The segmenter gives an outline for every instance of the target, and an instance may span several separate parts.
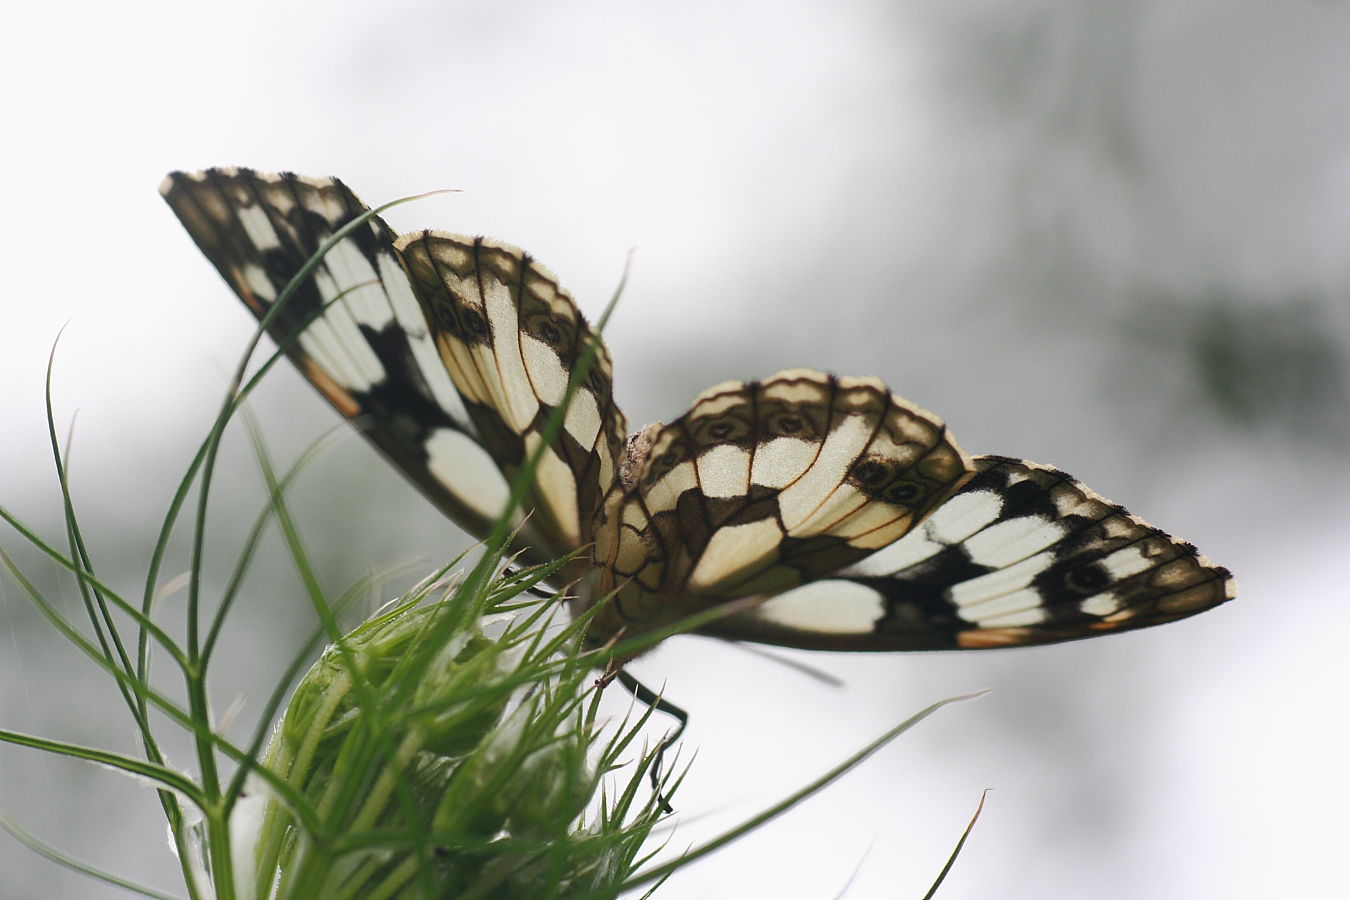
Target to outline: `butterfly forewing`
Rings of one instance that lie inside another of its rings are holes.
[[[806,370],[788,370],[760,382],[723,384],[699,395],[690,411],[669,425],[650,427],[637,437],[619,489],[611,492],[598,536],[597,556],[607,568],[608,587],[620,588],[612,618],[602,613],[595,626],[641,629],[651,620],[662,622],[735,598],[784,589],[827,575],[896,541],[971,475],[970,463],[936,416],[894,395],[875,378],[840,378]]]
[[[346,416],[450,517],[476,536],[484,536],[505,507],[509,493],[499,449],[501,435],[485,436],[466,406],[428,326],[424,302],[410,281],[394,234],[380,218],[373,216],[332,247],[276,313],[269,330],[302,372],[342,415]],[[269,313],[290,281],[337,231],[369,210],[340,181],[235,169],[214,169],[198,173],[172,173],[161,186],[162,194],[201,249],[259,320]],[[541,519],[525,523],[519,547],[537,562],[575,548],[576,520],[545,532]]]
[[[717,622],[711,628],[720,635],[800,647],[857,650],[968,649],[1056,642],[1165,623],[1211,608],[1233,597],[1236,588],[1229,572],[1212,564],[1192,547],[1128,513],[1061,471],[1022,460],[987,455],[976,459],[978,474],[909,535],[823,580],[773,597],[754,609]]]
[[[402,237],[398,244],[426,310],[439,352],[485,447],[509,478],[517,476],[530,453],[543,441],[543,430],[551,415],[564,404],[569,380],[591,341],[598,345],[586,377],[567,403],[562,425],[540,458],[527,507],[533,510],[531,522],[547,536],[555,553],[561,554],[591,541],[591,529],[605,492],[614,484],[616,463],[623,446],[627,424],[612,399],[610,357],[553,274],[516,248],[483,238],[472,239],[436,232],[425,232]]]

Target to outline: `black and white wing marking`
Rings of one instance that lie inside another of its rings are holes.
[[[618,592],[592,621],[591,638],[604,639],[621,630],[634,635],[734,599],[790,588],[827,575],[885,548],[912,529],[974,473],[970,458],[958,447],[938,417],[890,392],[877,377],[841,377],[795,368],[756,382],[729,382],[703,391],[686,414],[666,425],[650,426],[630,441],[620,484],[610,493],[596,537],[596,558],[604,570],[599,593]]]
[[[703,630],[717,636],[812,649],[861,650],[975,649],[1059,642],[1165,623],[1212,608],[1234,597],[1236,584],[1228,570],[1213,565],[1193,547],[1152,526],[1055,468],[1004,457],[976,457],[977,475],[913,531],[887,547],[829,577],[772,597],[753,609],[719,620]]]
[[[555,557],[590,543],[601,502],[616,479],[618,462],[626,437],[626,423],[612,396],[612,365],[609,353],[552,272],[517,248],[494,240],[428,231],[402,236],[396,245],[422,303],[440,358],[458,390],[479,439],[508,479],[516,479],[529,456],[543,443],[546,423],[567,400],[560,428],[542,451],[523,505],[532,512],[529,522]],[[596,351],[589,369],[570,399],[565,397],[570,378],[593,343]]]
[[[284,305],[269,331],[278,344],[295,339],[286,352],[308,380],[442,510],[470,533],[482,536],[505,507],[509,486],[482,441],[439,354],[394,243],[395,235],[379,217],[372,217],[336,244]],[[335,232],[369,210],[341,181],[220,167],[197,173],[173,172],[159,190],[195,242],[256,317],[266,315],[289,282]]]

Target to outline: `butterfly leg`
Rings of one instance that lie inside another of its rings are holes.
[[[677,727],[663,736],[649,772],[653,790],[665,813],[669,814],[675,811],[661,792],[661,770],[664,754],[681,736],[687,724],[689,717],[687,712],[653,691],[625,670],[617,669],[612,676],[639,701],[658,711],[671,716],[678,722]]]

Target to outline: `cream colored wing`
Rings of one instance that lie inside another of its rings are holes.
[[[484,447],[509,479],[517,476],[529,455],[544,441],[543,428],[554,411],[562,406],[571,375],[591,341],[598,347],[588,374],[571,399],[561,427],[541,455],[525,504],[532,525],[544,534],[557,555],[588,543],[603,497],[615,481],[617,464],[626,436],[626,424],[611,395],[612,371],[609,354],[551,272],[517,248],[491,240],[428,231],[402,236],[396,244],[421,299],[438,351]]]
[[[780,591],[838,570],[901,538],[971,476],[971,464],[936,416],[892,394],[879,379],[838,377],[807,370],[785,370],[761,382],[720,384],[698,396],[689,412],[668,425],[651,426],[632,439],[620,482],[606,501],[603,523],[597,528],[597,561],[603,568],[602,589],[619,588],[614,604],[601,612],[591,633],[601,639],[623,627],[633,634],[734,598]]]
[[[1233,599],[1237,587],[1228,570],[1214,565],[1192,546],[1144,522],[1061,471],[1023,460],[988,456],[975,459],[979,473],[917,528],[894,543],[824,579],[772,597],[757,607],[711,623],[704,631],[718,636],[813,649],[858,650],[978,649],[1059,642],[1176,621]]]
[[[322,395],[458,524],[482,538],[507,504],[509,483],[549,404],[556,403],[578,344],[590,334],[575,306],[549,273],[517,249],[483,239],[415,235],[400,242],[381,219],[373,216],[332,247],[280,309],[275,305],[289,282],[336,232],[369,210],[340,180],[224,168],[168,175],[160,190],[195,242],[257,318],[273,315],[269,332]],[[625,425],[609,397],[610,359],[602,349],[578,408],[568,417],[569,428],[540,471],[524,509],[532,511],[517,547],[532,561],[549,560],[586,542],[600,499],[609,488]],[[520,346],[530,365],[501,364],[482,372],[447,366],[443,330],[427,313],[451,288],[481,306],[496,297],[490,333],[502,347]],[[427,243],[444,248],[464,248],[452,264],[427,271]],[[417,286],[410,282],[402,248],[410,242],[420,268]],[[536,337],[556,330],[560,340],[546,352]]]

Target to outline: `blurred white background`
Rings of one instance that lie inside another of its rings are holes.
[[[676,416],[703,386],[796,365],[883,376],[896,390],[943,415],[968,451],[1016,454],[1063,467],[1236,571],[1239,601],[1184,623],[1099,641],[989,654],[795,655],[848,680],[833,690],[760,658],[703,639],[679,638],[633,667],[694,715],[683,755],[697,752],[670,847],[678,851],[760,810],[933,699],[990,686],[988,698],[945,709],[803,808],[667,884],[659,898],[919,898],[943,863],[985,787],[995,790],[941,898],[1243,898],[1344,896],[1349,607],[1347,586],[1350,293],[1350,5],[1335,2],[994,0],[692,3],[569,2],[26,4],[9,13],[4,89],[4,315],[0,335],[0,501],[53,540],[62,534],[41,409],[45,356],[64,322],[53,387],[61,430],[75,419],[72,477],[95,560],[112,583],[133,593],[171,491],[205,429],[252,322],[174,220],[154,190],[166,170],[229,163],[341,176],[369,203],[445,186],[463,190],[394,210],[394,226],[490,234],[529,248],[596,314],[636,246],[630,285],[609,331],[620,402],[635,424]],[[153,793],[106,771],[0,747],[0,808],[47,840],[122,875],[181,893]],[[298,489],[300,522],[330,588],[402,560],[443,561],[466,541],[355,438],[323,458]],[[9,581],[0,582],[0,727],[133,751],[133,731],[105,679],[52,632]],[[309,621],[304,597],[280,552],[268,553],[228,634],[235,664],[215,684],[218,710],[242,698],[240,734]],[[257,403],[276,452],[286,460],[338,421],[292,371],[279,371]],[[58,870],[0,834],[0,898],[125,896]],[[261,496],[246,447],[234,441],[215,512],[213,574],[222,574]],[[76,593],[7,530],[0,543],[77,616]]]

